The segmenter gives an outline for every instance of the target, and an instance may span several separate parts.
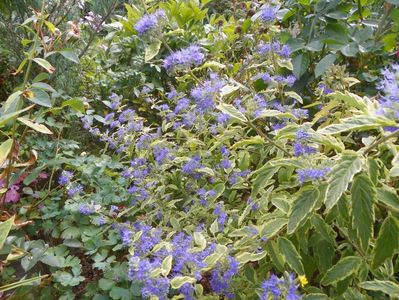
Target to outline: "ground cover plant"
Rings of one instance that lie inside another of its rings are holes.
[[[399,3],[395,1],[360,0],[253,1],[172,0],[166,1],[76,0],[44,1],[5,1],[0,4],[0,94],[2,101],[0,112],[0,299],[15,299],[392,299],[399,298],[399,198],[397,193],[399,170],[399,67],[397,51],[397,33],[399,26]]]

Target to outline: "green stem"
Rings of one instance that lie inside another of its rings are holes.
[[[263,137],[266,140],[271,144],[275,146],[275,147],[279,149],[288,156],[291,157],[292,157],[291,153],[290,153],[282,147],[276,143],[271,139],[259,128],[248,119],[248,122],[249,126],[257,132],[259,136]]]
[[[395,137],[399,137],[399,127],[398,130],[373,142],[369,147],[367,147],[363,153],[363,155],[366,155],[372,151],[370,150],[372,150],[377,147],[381,144],[390,139]]]

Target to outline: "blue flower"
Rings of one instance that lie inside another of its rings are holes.
[[[205,57],[200,47],[195,45],[193,45],[181,50],[173,53],[164,59],[164,67],[168,72],[175,71],[179,71],[186,70],[194,66],[201,65]]]
[[[261,8],[260,16],[259,16],[262,21],[267,22],[271,22],[275,20],[279,7],[275,6],[272,6],[266,5]]]
[[[190,157],[189,161],[182,166],[182,172],[190,176],[195,179],[198,179],[202,177],[202,175],[199,171],[198,173],[198,169],[203,168],[203,166],[200,162],[200,160],[201,160],[199,156],[195,156],[191,158]]]
[[[83,191],[83,186],[80,184],[78,184],[68,189],[67,193],[70,198],[75,197],[73,196],[78,195],[82,193]]]
[[[90,215],[94,213],[95,211],[95,210],[94,206],[86,204],[84,204],[80,206],[79,211],[81,214],[86,215]]]
[[[165,12],[162,10],[158,10],[152,14],[147,14],[142,17],[135,25],[134,28],[138,31],[139,35],[143,35],[154,31],[161,26],[163,22],[167,19]]]
[[[163,164],[165,161],[171,158],[170,151],[168,148],[160,146],[161,145],[156,145],[153,150],[153,152],[155,160],[158,164],[159,165]]]
[[[223,205],[222,203],[217,203],[214,210],[214,213],[217,217],[217,221],[219,230],[222,231],[224,230],[224,226],[228,216],[224,210]]]
[[[283,280],[279,279],[276,275],[272,275],[269,279],[264,281],[261,286],[262,290],[262,294],[261,295],[260,300],[269,300],[269,296],[270,292],[273,297],[273,299],[278,299],[282,294],[282,292],[279,286],[279,285],[283,283]]]
[[[72,177],[73,177],[73,173],[69,171],[67,171],[63,170],[58,180],[58,183],[61,185],[65,185],[69,184]]]
[[[220,91],[223,86],[223,82],[216,78],[215,79],[206,81],[203,84],[196,87],[191,91],[191,96],[195,101],[196,109],[200,114],[204,114],[212,110],[215,106],[214,98]]]
[[[331,168],[329,167],[324,167],[326,168],[319,169],[313,168],[305,169],[301,169],[297,170],[298,178],[299,182],[302,184],[306,181],[311,180],[309,181],[319,180],[323,179],[331,170]]]

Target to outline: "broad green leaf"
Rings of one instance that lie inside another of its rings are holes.
[[[308,68],[310,63],[310,59],[308,54],[307,53],[303,53],[298,55],[293,59],[293,73],[295,76],[295,77],[299,79],[306,72]]]
[[[355,177],[351,190],[352,194],[352,226],[356,231],[358,239],[363,250],[367,250],[370,240],[373,235],[373,227],[375,218],[374,211],[374,207],[376,196],[376,190],[368,175],[362,174]]]
[[[367,105],[363,99],[359,96],[355,94],[345,91],[345,93],[339,92],[335,92],[331,94],[328,95],[328,97],[334,100],[338,100],[352,107],[359,109],[363,111],[367,110]]]
[[[36,82],[31,85],[32,87],[40,89],[45,90],[52,92],[56,92],[55,89],[48,84],[43,82]]]
[[[283,218],[277,218],[275,219],[269,220],[269,221],[262,225],[262,228],[260,232],[261,237],[266,237],[264,238],[270,239],[274,236],[287,224],[288,220],[289,219]]]
[[[6,112],[7,112],[10,107],[14,102],[18,100],[20,96],[23,92],[21,91],[16,91],[8,97],[6,101],[3,105],[3,111]]]
[[[25,93],[24,92],[24,96],[32,102],[42,106],[48,107],[52,107],[52,103],[51,103],[49,95],[44,90],[36,88],[31,88],[30,90]]]
[[[77,64],[79,63],[79,58],[74,50],[70,49],[65,49],[57,52],[62,55],[62,56],[71,61]]]
[[[292,209],[290,213],[289,219],[287,227],[287,233],[290,234],[294,233],[296,229],[304,223],[310,216],[315,208],[320,194],[317,188],[313,187],[305,188],[300,194],[293,204]]]
[[[247,119],[244,114],[237,109],[232,105],[223,103],[222,103],[217,106],[217,107],[219,110],[233,118],[242,122],[245,123],[247,122]]]
[[[84,104],[82,99],[78,98],[74,98],[74,99],[67,100],[63,102],[61,107],[69,106],[77,111],[84,113],[85,111],[85,109]]]
[[[8,219],[8,220],[1,223],[0,224],[0,250],[2,249],[8,235],[14,223],[15,215]]]
[[[34,61],[39,65],[45,69],[46,69],[48,73],[52,74],[55,70],[55,69],[47,60],[40,58],[34,58],[33,61]]]
[[[22,117],[21,118],[17,118],[17,120],[29,127],[41,133],[48,134],[53,134],[45,125],[36,123],[32,121]]]
[[[338,201],[343,194],[347,189],[349,184],[357,173],[361,171],[363,163],[362,159],[358,155],[354,154],[344,154],[340,160],[336,165],[331,172],[330,178],[328,181],[328,185],[326,194],[325,203],[327,210],[330,210]]]
[[[303,265],[301,261],[301,258],[293,243],[289,240],[283,237],[280,237],[278,241],[278,246],[281,253],[285,258],[285,260],[290,267],[299,275],[303,275],[305,274]]]
[[[172,279],[171,278],[170,284],[171,282],[171,286],[173,289],[177,289],[180,288],[183,284],[188,283],[192,284],[196,282],[196,279],[191,277],[185,276],[177,276]]]
[[[3,163],[7,158],[12,148],[13,143],[13,139],[9,139],[5,141],[0,145],[0,167],[1,167]]]
[[[396,283],[391,281],[374,280],[372,281],[366,281],[359,284],[360,287],[367,290],[378,291],[385,293],[392,297],[398,297],[399,293],[399,284]]]
[[[334,63],[336,59],[336,54],[329,54],[319,61],[315,67],[315,76],[318,77],[324,74]]]
[[[377,188],[377,200],[381,202],[387,206],[391,209],[397,212],[399,212],[399,198],[395,190],[396,189],[391,188],[387,186],[382,186],[384,187]]]
[[[374,250],[374,255],[372,263],[372,266],[374,269],[379,267],[382,264],[388,259],[392,257],[399,248],[399,234],[398,236],[399,228],[399,223],[397,219],[390,215],[384,221],[380,229]]]
[[[321,284],[326,285],[331,285],[343,280],[344,279],[350,276],[357,271],[360,266],[362,262],[361,258],[353,256],[349,256],[343,258],[336,264],[328,270],[321,280]]]
[[[375,129],[383,126],[395,125],[393,124],[382,124],[378,119],[374,117],[361,115],[361,116],[350,117],[345,119],[341,119],[340,124],[334,124],[330,125],[318,130],[318,133],[325,134],[337,134],[342,132],[351,131],[362,131],[366,130]]]
[[[15,112],[0,116],[0,127],[4,126],[7,123],[18,116],[20,114],[32,108],[34,106],[32,105],[30,106]]]
[[[146,46],[145,51],[145,62],[149,62],[152,59],[159,53],[161,46],[162,42],[160,40],[156,39],[150,44]]]

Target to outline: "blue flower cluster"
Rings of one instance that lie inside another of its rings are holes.
[[[238,272],[238,268],[239,264],[237,260],[228,255],[227,260],[228,261],[227,268],[223,270],[220,264],[212,270],[211,275],[210,283],[213,291],[219,294],[222,294],[229,299],[234,299],[235,295],[232,293],[230,291],[231,282],[233,278]]]
[[[258,53],[261,55],[271,54],[275,54],[279,56],[280,58],[287,59],[290,57],[292,52],[290,47],[287,45],[283,44],[283,46],[280,42],[276,41],[275,42],[267,43],[261,43],[258,47]]]
[[[276,18],[277,12],[279,11],[279,7],[275,6],[266,5],[261,8],[260,14],[259,16],[262,21],[267,22],[274,22]]]
[[[168,72],[177,71],[182,71],[190,69],[191,67],[200,65],[203,63],[205,56],[202,50],[199,46],[195,45],[191,45],[191,46],[171,54],[164,59],[164,67]]]
[[[331,167],[326,167],[322,168],[317,168],[301,169],[297,170],[298,179],[301,184],[305,183],[306,181],[310,181],[321,180],[331,171]]]
[[[399,122],[399,64],[394,64],[391,69],[386,69],[382,72],[383,76],[383,80],[379,82],[378,89],[384,92],[384,96],[380,100],[381,106],[379,110],[379,113],[383,114],[387,117]]]
[[[220,91],[224,84],[222,80],[218,79],[217,75],[211,74],[211,80],[206,81],[202,84],[194,88],[191,92],[191,96],[194,100],[196,105],[196,110],[200,114],[204,114],[214,109],[215,105],[215,98]]]
[[[162,10],[158,10],[151,14],[147,14],[142,17],[135,25],[134,27],[140,35],[143,35],[156,32],[156,30],[161,30],[163,25],[167,19],[165,12]]]
[[[309,154],[316,153],[316,148],[309,146],[308,143],[310,139],[310,134],[302,130],[298,130],[295,137],[296,137],[296,141],[294,144],[294,156],[298,157],[299,156],[307,155]]]
[[[293,274],[289,274],[286,279],[285,277],[280,278],[273,274],[266,280],[261,284],[262,292],[261,297],[260,295],[260,300],[269,300],[270,296],[274,299],[300,300],[303,297],[297,292],[298,286],[296,283],[295,277]]]

